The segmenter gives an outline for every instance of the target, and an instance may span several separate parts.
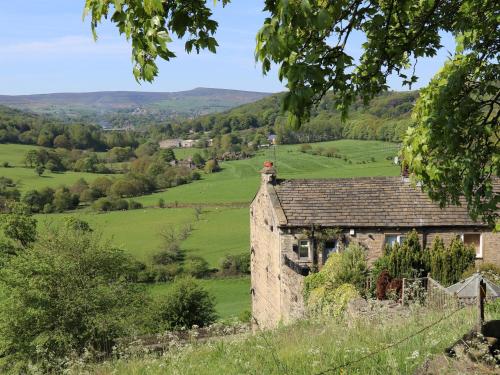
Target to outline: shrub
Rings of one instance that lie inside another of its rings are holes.
[[[204,258],[197,256],[188,256],[184,262],[183,267],[184,272],[189,275],[196,278],[201,278],[207,276],[210,271],[208,263]]]
[[[93,208],[94,209],[98,211],[112,211],[113,209],[113,205],[112,201],[108,198],[100,198],[94,202],[92,206]]]
[[[444,285],[450,285],[456,283],[461,279],[462,275],[469,267],[474,266],[475,256],[475,252],[473,248],[467,246],[458,238],[454,239],[448,248],[445,248],[442,240],[437,236],[428,255],[428,259],[431,276]]]
[[[146,278],[141,282],[165,282],[173,280],[174,278],[182,273],[182,267],[176,263],[172,264],[164,265],[154,265],[146,269],[148,277],[148,279],[144,274],[143,278]]]
[[[299,149],[301,153],[302,152],[305,153],[311,151],[312,147],[310,144],[302,144]]]
[[[165,207],[165,202],[163,198],[160,198],[158,201],[158,207],[163,208]]]
[[[2,161],[2,167],[6,168],[10,168],[10,165],[8,161],[4,161],[3,163]]]
[[[387,298],[397,301],[398,300],[402,297],[402,289],[403,283],[402,279],[397,278],[393,279],[392,279],[386,289],[386,294]]]
[[[204,168],[205,172],[208,174],[216,172],[220,170],[220,168],[216,160],[214,159],[207,161]]]
[[[142,203],[132,200],[130,200],[129,203],[129,209],[133,210],[135,209],[139,209],[143,208],[143,207]]]
[[[396,243],[392,247],[386,246],[384,255],[375,262],[372,273],[374,279],[377,279],[382,271],[387,270],[392,277],[401,278],[411,278],[424,276],[428,273],[427,254],[422,250],[417,232],[413,229],[407,236],[401,245]]]
[[[83,220],[77,218],[73,216],[70,216],[65,219],[64,223],[65,227],[76,232],[91,232],[94,230],[90,227],[89,223]]]
[[[229,275],[250,274],[250,253],[243,253],[236,255],[226,255],[220,262],[220,273],[224,275]]]
[[[190,328],[194,325],[202,327],[213,323],[216,319],[215,304],[214,299],[193,277],[183,277],[175,280],[164,299],[159,305],[159,310],[158,314],[161,326],[168,329]]]
[[[307,302],[307,308],[310,315],[317,316],[327,316],[340,317],[345,310],[349,301],[359,297],[359,294],[355,286],[348,284],[342,284],[335,288],[330,288],[326,285],[315,289],[311,292]]]
[[[241,322],[246,323],[250,322],[252,317],[252,314],[250,310],[244,310],[240,312],[238,316],[238,320]]]
[[[121,211],[128,210],[129,206],[128,201],[124,199],[118,199],[114,200],[111,200],[113,210]]]
[[[334,289],[338,287],[342,284],[351,284],[355,286],[360,293],[364,293],[367,273],[366,250],[357,244],[350,244],[343,252],[331,254],[320,272],[313,273],[306,277],[304,281],[304,289],[306,300],[309,294],[312,290],[322,286],[328,285],[328,289]]]
[[[391,281],[391,276],[387,270],[383,270],[380,274],[377,279],[376,288],[376,296],[378,300],[385,300],[387,297],[387,289]]]
[[[166,248],[156,253],[152,256],[152,260],[153,264],[161,265],[165,265],[174,263],[178,262],[182,260],[182,253],[180,248],[177,242],[174,242],[169,244]]]
[[[18,373],[31,373],[28,368],[36,360],[39,373],[60,373],[71,354],[81,355],[85,353],[109,354],[117,338],[132,334],[139,329],[144,311],[141,307],[148,301],[134,285],[126,281],[132,262],[124,253],[103,242],[93,233],[79,231],[75,232],[66,228],[46,231],[33,247],[12,258],[0,272],[1,287],[7,296],[0,306],[0,371]]]

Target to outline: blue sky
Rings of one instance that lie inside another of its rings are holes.
[[[169,91],[188,90],[197,87],[211,87],[273,92],[283,90],[283,84],[278,81],[276,69],[264,78],[254,59],[255,35],[266,15],[262,12],[263,0],[234,0],[227,8],[215,7],[215,18],[220,22],[217,37],[220,46],[216,55],[206,52],[188,55],[183,52],[182,43],[174,42],[174,49],[179,57],[169,62],[160,62],[160,75],[153,84],[137,84],[132,76],[129,46],[112,25],[106,24],[98,27],[99,39],[96,44],[92,39],[88,20],[82,21],[83,0],[28,0],[22,1],[0,0],[0,94],[20,94],[62,92],[76,92],[110,90]],[[435,58],[418,61],[417,72],[421,79],[416,88],[426,84],[442,65],[453,45],[453,39],[447,35],[443,39],[444,48]],[[360,55],[360,36],[355,36],[350,47],[352,53],[355,57]],[[389,83],[392,89],[402,89],[397,79],[391,78]]]

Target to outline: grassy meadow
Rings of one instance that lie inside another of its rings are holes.
[[[212,174],[202,174],[201,180],[153,194],[135,198],[144,205],[144,209],[98,213],[86,209],[60,214],[36,215],[41,226],[55,224],[71,214],[89,222],[92,227],[102,232],[104,237],[142,261],[148,262],[161,244],[159,233],[163,228],[173,227],[178,229],[189,224],[193,229],[192,234],[180,245],[186,254],[204,257],[212,267],[217,267],[221,258],[228,254],[238,254],[249,250],[249,227],[248,206],[256,192],[260,182],[259,172],[265,160],[275,160],[279,178],[319,178],[396,175],[400,170],[390,162],[397,153],[397,144],[375,141],[341,140],[312,144],[312,147],[335,148],[340,155],[348,160],[307,154],[300,151],[300,145],[284,145],[259,151],[256,156],[248,159],[221,163],[222,171]],[[47,173],[47,177],[37,177],[32,169],[21,167],[23,156],[33,146],[11,145],[0,145],[0,162],[8,160],[15,168],[0,168],[0,174],[15,179],[21,191],[46,186],[57,186],[61,184],[71,184],[81,177],[89,181],[98,176],[94,174],[69,172],[58,174]],[[234,285],[228,280],[206,280],[207,287],[215,293],[218,301],[217,309],[222,317],[236,315],[249,307],[248,278],[243,278]],[[178,159],[200,150],[194,149],[176,150]],[[178,205],[178,208],[156,208],[160,197],[169,205]],[[152,292],[159,294],[169,286],[160,284],[152,287]],[[196,220],[195,206],[202,207],[202,214]]]
[[[17,188],[23,193],[29,190],[36,189],[40,189],[46,187],[56,188],[62,185],[72,185],[82,177],[89,182],[101,175],[90,173],[69,171],[62,173],[54,173],[46,170],[42,176],[38,176],[32,168],[26,168],[23,163],[24,158],[27,152],[41,147],[30,145],[8,144],[0,144],[0,172],[0,176],[11,178],[17,184]],[[2,162],[8,162],[10,166],[8,169],[1,166]]]
[[[85,369],[76,368],[74,373],[87,372],[100,375],[115,374],[131,375],[146,374],[181,374],[185,375],[212,374],[281,374],[298,375],[321,374],[391,374],[398,375],[413,374],[429,357],[442,354],[448,346],[463,335],[474,324],[476,316],[474,307],[460,311],[439,322],[438,321],[450,311],[431,311],[424,309],[416,309],[407,317],[389,316],[379,316],[375,319],[359,318],[352,318],[348,321],[336,321],[330,318],[325,321],[300,321],[293,325],[253,335],[240,336],[223,339],[215,339],[207,343],[195,343],[183,348],[171,349],[160,357],[127,358],[108,362]],[[424,333],[415,334],[425,326],[431,326]],[[354,362],[340,370],[339,366],[350,362]],[[369,353],[377,353],[372,356],[359,360]],[[394,342],[398,344],[388,349]],[[447,358],[446,364],[453,360]]]

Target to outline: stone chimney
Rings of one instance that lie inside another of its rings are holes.
[[[276,178],[277,174],[276,170],[273,165],[273,162],[269,161],[265,161],[264,163],[264,167],[261,171],[261,183],[264,184],[268,183],[273,184],[276,182]]]

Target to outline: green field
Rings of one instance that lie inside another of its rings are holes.
[[[248,209],[214,208],[204,209],[199,221],[195,221],[194,208],[150,208],[127,211],[118,211],[106,213],[80,212],[57,214],[44,214],[36,215],[42,230],[45,225],[52,225],[58,223],[68,216],[76,216],[88,222],[92,228],[102,231],[104,238],[111,240],[114,245],[118,246],[142,261],[148,262],[153,254],[158,251],[161,242],[160,231],[165,228],[172,227],[178,229],[187,224],[191,224],[193,228],[192,235],[181,245],[187,254],[203,256],[209,263],[211,267],[217,267],[221,258],[225,255],[246,252],[249,247],[249,240]]]
[[[75,172],[53,173],[46,170],[42,176],[38,176],[32,168],[26,168],[23,163],[24,157],[29,150],[39,148],[38,146],[13,144],[0,144],[0,164],[6,161],[10,164],[11,168],[6,168],[0,167],[0,176],[11,178],[17,184],[17,188],[23,193],[29,190],[36,189],[40,189],[46,187],[56,188],[62,185],[71,185],[81,178],[90,182],[100,175],[82,172]]]
[[[301,153],[296,145],[276,147],[276,158],[273,149],[260,151],[255,157],[244,160],[221,163],[222,172],[202,176],[202,180],[135,199],[144,204],[145,209],[104,213],[96,213],[86,210],[62,214],[37,215],[42,229],[45,223],[57,223],[69,215],[76,215],[90,223],[93,228],[102,232],[104,237],[142,261],[148,262],[161,244],[159,233],[165,227],[180,228],[189,223],[193,228],[191,235],[180,245],[187,255],[196,255],[204,257],[212,267],[217,267],[221,258],[228,254],[238,254],[249,250],[249,229],[248,206],[258,188],[260,179],[259,172],[265,160],[275,160],[279,178],[322,178],[364,176],[397,175],[400,170],[387,159],[397,155],[397,145],[383,142],[343,140],[313,144],[313,148],[320,147],[335,147],[341,155],[347,157],[352,163],[339,159]],[[219,296],[217,308],[223,318],[236,314],[249,307],[248,278],[242,278],[237,286],[226,280],[210,280],[204,281],[209,289]],[[46,181],[53,181],[57,185],[83,176],[91,182],[93,174],[64,173],[52,178],[38,178],[31,169],[21,168],[1,169],[0,172],[27,171],[28,175],[19,177],[22,188],[48,186]],[[30,147],[9,145],[0,145],[1,155],[11,155],[14,150],[25,152]],[[155,208],[160,197],[170,204],[178,203],[179,208]],[[198,204],[203,209],[198,221],[195,217],[195,209]],[[152,288],[154,293],[160,293],[166,285],[157,285]],[[197,149],[183,149],[191,152]]]
[[[298,145],[284,145],[276,147],[276,159],[272,149],[261,151],[254,157],[250,159],[221,163],[222,171],[211,175],[203,175],[203,179],[192,183],[143,197],[138,200],[145,205],[154,205],[161,197],[168,203],[178,202],[185,203],[219,203],[236,202],[249,203],[257,190],[259,182],[259,172],[265,160],[274,160],[280,178],[322,178],[368,176],[396,175],[400,172],[398,167],[392,164],[392,157],[397,155],[398,145],[391,143],[376,141],[342,140],[312,144],[313,147],[335,147],[341,155],[345,155],[351,160],[351,164],[341,159],[310,155],[300,152]],[[375,162],[370,161],[371,157],[375,158]],[[385,159],[391,156],[391,160]],[[367,164],[358,164],[363,162]]]

